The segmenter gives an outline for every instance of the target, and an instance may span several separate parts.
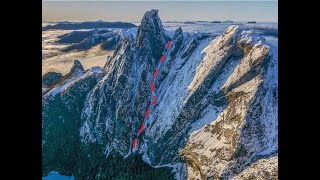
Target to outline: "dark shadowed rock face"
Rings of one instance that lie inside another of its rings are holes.
[[[81,63],[79,62],[81,61],[75,60],[73,65],[69,73],[67,74],[70,76],[76,75],[80,74],[84,72],[84,69]]]
[[[70,79],[78,77],[84,73],[85,71],[83,67],[80,62],[81,61],[75,60],[73,65],[69,73],[68,73],[64,76],[60,73],[53,72],[49,72],[42,76],[42,95],[43,95],[55,87],[63,85],[66,81],[70,80]]]
[[[54,87],[48,92],[43,95],[42,100],[43,109],[42,110],[42,125],[43,123],[42,140],[43,175],[47,174],[51,171],[55,170],[63,174],[67,174],[69,175],[76,174],[76,163],[72,164],[80,157],[80,144],[79,127],[81,123],[81,114],[87,95],[102,77],[104,73],[103,69],[98,67],[94,67],[84,72],[82,65],[79,61],[75,61],[74,65],[69,74],[63,77],[58,86]]]
[[[266,45],[263,39],[252,31],[240,31],[237,26],[230,26],[219,36],[201,33],[186,33],[180,28],[173,33],[167,32],[163,27],[157,10],[152,10],[145,13],[135,38],[131,35],[123,35],[115,49],[114,55],[108,59],[103,69],[95,67],[85,71],[80,63],[76,60],[69,74],[63,77],[55,87],[43,95],[43,174],[52,170],[67,174],[72,174],[79,179],[107,179],[105,159],[112,157],[130,157],[136,154],[143,155],[144,160],[152,165],[171,165],[180,179],[229,179],[243,177],[252,177],[256,179],[267,177],[277,177],[277,101],[277,50]],[[145,113],[151,102],[152,97],[150,87],[154,72],[168,40],[172,42],[167,57],[161,66],[161,71],[156,82],[157,103],[151,108],[148,120],[137,144],[137,151],[132,150],[132,142],[143,121]],[[264,164],[271,168],[262,168],[264,173],[256,173]]]
[[[60,81],[63,76],[61,73],[51,72],[47,72],[49,73],[44,74],[42,78],[42,85],[46,87],[50,87]]]
[[[120,37],[116,36],[114,37],[112,37],[104,41],[101,45],[102,48],[106,50],[114,50],[118,44],[120,40]]]
[[[141,56],[145,56],[150,53],[151,59],[147,62],[150,62],[150,65],[153,65],[155,60],[158,61],[164,49],[166,43],[169,38],[165,36],[165,31],[162,24],[161,20],[158,14],[158,10],[150,10],[152,11],[147,11],[144,15],[144,16],[138,29],[138,31],[136,39],[136,47],[140,50],[138,51]]]

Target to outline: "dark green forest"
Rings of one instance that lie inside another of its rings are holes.
[[[118,156],[110,156],[105,160],[105,164],[101,167],[99,168],[105,173],[101,173],[101,177],[96,177],[97,179],[114,180],[133,180],[137,179],[142,180],[175,180],[173,172],[172,174],[170,168],[153,168],[149,165],[141,160],[141,155],[132,155],[124,160],[122,156],[116,155]]]

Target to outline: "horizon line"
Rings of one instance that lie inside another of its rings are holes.
[[[193,2],[278,2],[278,0],[42,0],[42,2],[186,2],[184,1]]]

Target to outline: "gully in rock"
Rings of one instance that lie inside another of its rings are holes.
[[[165,48],[164,53],[163,53],[161,58],[160,59],[160,63],[156,69],[154,73],[154,79],[151,84],[151,89],[153,97],[153,102],[152,100],[151,105],[155,105],[156,100],[155,89],[155,80],[159,72],[159,68],[161,64],[164,60],[168,51],[169,47],[170,48],[171,43],[169,40]],[[146,113],[144,117],[144,121],[141,126],[138,132],[136,137],[134,138],[132,147],[135,151],[136,147],[139,135],[141,134],[145,126],[145,122],[147,119],[150,111],[150,107],[149,107],[146,112]]]

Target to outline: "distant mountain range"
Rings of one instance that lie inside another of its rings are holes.
[[[86,29],[105,28],[128,28],[137,27],[134,24],[125,22],[111,22],[97,21],[94,21],[90,22],[61,22],[53,25],[49,25],[42,28],[43,31],[54,29],[69,30]]]
[[[57,42],[60,43],[70,44],[61,50],[65,52],[75,50],[79,51],[83,50],[87,50],[91,48],[96,45],[100,44],[103,49],[109,50],[113,50],[119,41],[120,39],[121,34],[118,32],[111,31],[106,29],[93,29],[95,30],[85,31],[73,31],[69,33],[59,36]]]

